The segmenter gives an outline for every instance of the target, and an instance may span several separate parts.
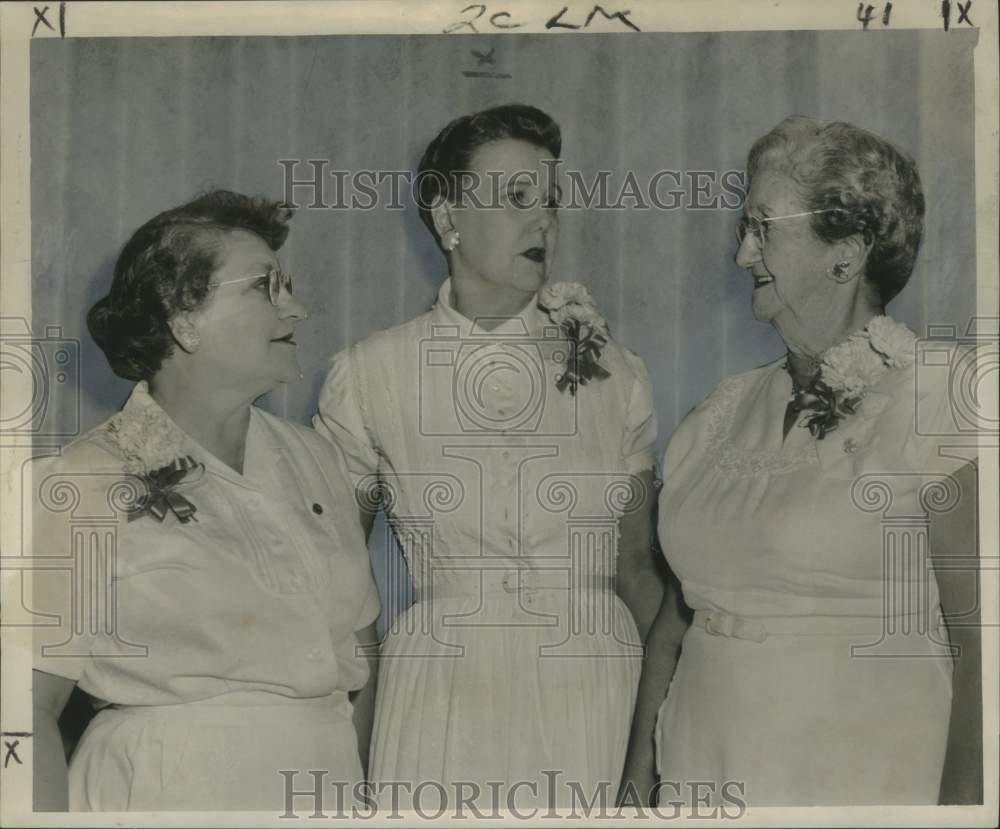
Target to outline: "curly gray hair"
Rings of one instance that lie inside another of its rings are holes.
[[[884,306],[904,288],[911,274],[922,236],[925,202],[915,162],[897,147],[875,134],[845,122],[825,122],[805,116],[791,116],[754,143],[749,154],[747,167],[748,187],[757,174],[766,169],[778,170],[791,177],[807,210],[826,211],[812,216],[812,229],[821,240],[830,243],[858,234],[871,246],[864,275]]]

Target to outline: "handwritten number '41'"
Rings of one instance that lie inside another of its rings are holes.
[[[873,13],[876,9],[871,5],[866,6],[863,2],[858,4],[857,19],[862,25],[863,29],[868,29],[869,24],[874,18]],[[884,8],[881,21],[883,26],[889,26],[892,7],[892,2],[887,2]]]

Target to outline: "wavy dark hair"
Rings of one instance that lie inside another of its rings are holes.
[[[548,150],[554,158],[559,158],[561,151],[561,132],[557,123],[540,109],[525,104],[506,104],[459,117],[445,126],[427,147],[419,163],[416,179],[417,198],[421,219],[436,239],[438,235],[433,223],[431,208],[442,202],[455,200],[461,173],[470,170],[473,155],[481,147],[491,142],[504,139],[520,140]]]
[[[858,233],[871,246],[864,276],[884,306],[902,290],[911,275],[922,236],[925,202],[915,162],[901,150],[880,136],[845,122],[824,122],[806,116],[794,116],[784,120],[754,144],[750,151],[747,166],[748,186],[763,169],[777,169],[793,179],[806,210],[834,210],[811,216],[812,229],[820,239],[830,244]]]
[[[278,250],[286,241],[292,211],[282,203],[223,190],[212,190],[183,205],[162,212],[137,229],[124,246],[116,262],[110,292],[91,308],[86,319],[90,333],[105,355],[114,374],[133,381],[152,379],[175,346],[169,322],[176,314],[196,309],[207,298],[211,276],[220,266],[220,234],[243,229],[260,237],[273,250]]]

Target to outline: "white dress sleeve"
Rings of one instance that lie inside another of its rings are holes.
[[[645,364],[641,358],[623,348],[626,362],[633,372],[634,378],[627,408],[625,431],[622,452],[627,472],[634,474],[652,469],[655,465],[655,446],[657,435],[657,421],[653,405],[652,390]]]
[[[918,473],[952,475],[977,456],[977,427],[979,419],[978,403],[966,388],[976,382],[973,368],[976,355],[972,349],[959,345],[951,345],[947,358],[939,357],[940,365],[916,366],[911,407],[913,411],[912,428],[904,443],[903,453],[908,466]],[[940,355],[945,353],[943,347],[934,353]],[[965,372],[952,369],[964,367],[968,368]]]
[[[357,386],[356,367],[351,348],[338,353],[333,359],[330,370],[322,388],[317,411],[312,420],[315,430],[342,450],[350,473],[356,479],[377,472],[379,464],[379,459],[363,414],[364,409]]]
[[[61,559],[58,566],[36,568],[31,576],[30,609],[36,615],[33,624],[33,668],[79,682],[86,671],[99,636],[88,611],[89,603],[82,594],[88,587],[86,564],[72,549],[81,541],[74,537],[74,515],[103,515],[112,501],[110,494],[118,482],[124,482],[127,477],[110,457],[90,440],[85,438],[65,449],[62,456],[36,460],[31,465],[31,516],[30,541],[23,553],[30,556]]]

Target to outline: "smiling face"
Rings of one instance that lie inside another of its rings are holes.
[[[532,143],[511,139],[502,139],[482,145],[472,157],[470,168],[478,177],[478,186],[470,190],[463,205],[452,205],[448,208],[451,224],[460,233],[460,243],[450,256],[450,266],[454,279],[486,283],[493,289],[508,289],[530,295],[538,291],[545,282],[554,258],[558,229],[556,183],[551,168],[551,152]]]
[[[293,335],[296,323],[306,316],[305,307],[286,289],[282,291],[276,306],[269,300],[267,271],[279,267],[276,255],[260,237],[247,231],[238,230],[218,234],[220,267],[212,274],[211,282],[218,283],[239,280],[212,288],[206,301],[189,315],[201,341],[192,356],[197,362],[199,371],[217,378],[218,386],[236,390],[252,399],[282,383],[299,379],[300,371]],[[260,273],[260,278],[242,279]]]
[[[811,228],[810,215],[794,216],[808,210],[797,194],[792,180],[783,172],[766,168],[755,176],[746,200],[745,215],[760,220],[775,217],[794,217],[763,223],[763,245],[754,233],[747,233],[738,249],[736,261],[739,266],[750,270],[754,280],[752,306],[754,315],[758,320],[771,322],[777,327],[790,324],[802,325],[821,320],[829,314],[839,285],[828,277],[838,258],[838,250],[817,237]]]

